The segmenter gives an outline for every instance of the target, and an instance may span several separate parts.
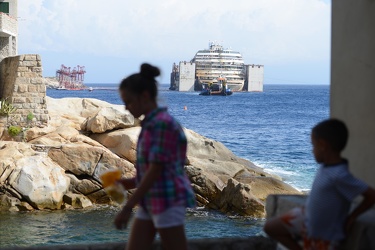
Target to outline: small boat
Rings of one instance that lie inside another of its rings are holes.
[[[228,96],[233,94],[233,93],[227,86],[227,82],[225,77],[220,76],[220,77],[217,78],[217,83],[213,84],[209,84],[209,85],[204,87],[204,88],[200,93],[199,95],[205,95],[203,96],[211,95],[215,95]]]
[[[92,92],[94,90],[92,89],[94,88],[90,87],[89,86],[88,91]]]

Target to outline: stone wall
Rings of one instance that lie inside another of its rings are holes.
[[[273,241],[267,238],[259,236],[253,236],[255,237],[241,238],[212,239],[189,240],[188,245],[188,249],[191,250],[245,250],[249,249],[258,250],[271,250],[275,249],[276,245]],[[125,249],[126,243],[105,243],[101,244],[79,245],[52,246],[39,247],[31,247],[9,248],[2,248],[2,250],[69,250],[121,250]],[[154,250],[162,250],[160,242],[156,242],[151,249]]]
[[[42,75],[42,70],[41,59],[39,55],[29,54],[5,58],[0,64],[0,98],[8,98],[6,99],[14,105],[17,109],[8,119],[8,125],[30,126],[30,122],[27,118],[30,113],[34,116],[33,125],[41,126],[48,123],[49,117],[46,102],[46,87],[43,82]]]

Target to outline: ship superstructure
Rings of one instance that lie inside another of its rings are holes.
[[[196,65],[195,77],[196,75],[196,81],[195,90],[200,90],[202,87],[217,83],[217,79],[221,76],[226,78],[228,87],[233,91],[242,91],[244,86],[245,76],[245,66],[244,61],[240,52],[234,51],[230,49],[224,49],[222,45],[214,42],[211,42],[208,49],[199,50],[191,61]]]
[[[230,49],[224,49],[223,46],[215,42],[211,42],[208,49],[199,50],[191,61],[180,61],[179,64],[173,63],[170,82],[170,90],[183,91],[200,91],[209,89],[217,84],[219,78],[226,78],[226,87],[232,91],[240,91],[263,92],[264,71],[264,65],[246,64],[245,65],[241,53]]]

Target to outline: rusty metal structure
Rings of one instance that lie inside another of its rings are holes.
[[[59,85],[58,89],[77,90],[82,90],[86,88],[84,84],[83,85],[84,78],[85,72],[86,74],[85,68],[84,66],[80,66],[78,65],[71,70],[71,67],[68,67],[62,64],[60,69],[56,71],[56,77],[59,83]]]

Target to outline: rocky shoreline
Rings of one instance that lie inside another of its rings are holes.
[[[114,204],[102,188],[99,177],[101,173],[112,167],[117,167],[121,170],[124,177],[130,177],[135,175],[134,168],[137,138],[140,131],[139,120],[134,118],[122,105],[113,105],[106,102],[94,99],[71,98],[55,99],[46,97],[48,111],[50,118],[47,126],[35,127],[24,130],[21,142],[8,135],[5,129],[1,136],[0,147],[0,210],[7,211],[21,211],[39,209],[69,209],[90,207],[94,204]],[[190,130],[184,129],[188,139],[188,149],[186,171],[192,183],[199,205],[227,213],[233,213],[247,216],[264,217],[265,213],[264,207],[266,197],[270,194],[295,194],[300,193],[290,186],[282,182],[279,177],[267,173],[247,160],[238,157],[221,143],[202,136]]]
[[[59,83],[56,77],[43,77],[42,79],[42,83],[47,87],[45,88],[54,89],[59,87]]]

